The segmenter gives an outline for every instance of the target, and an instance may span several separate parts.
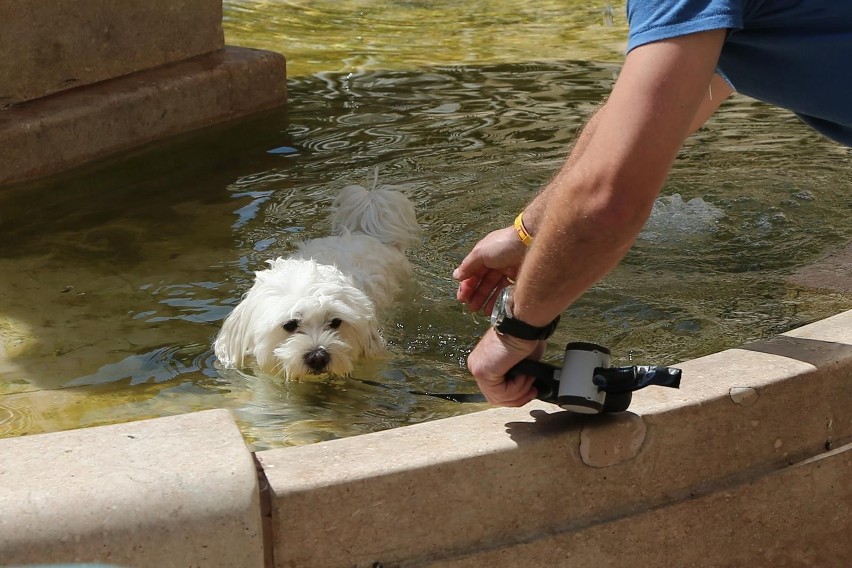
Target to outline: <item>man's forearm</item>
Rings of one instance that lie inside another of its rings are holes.
[[[619,225],[611,227],[609,210],[605,205],[601,208],[591,200],[595,187],[583,187],[583,176],[574,171],[582,161],[596,131],[605,107],[601,107],[589,120],[577,139],[568,158],[555,176],[524,210],[524,225],[534,237],[536,245],[527,255],[519,275],[515,297],[515,316],[533,325],[545,325],[598,280],[615,267],[630,247],[638,230]]]
[[[639,221],[629,221],[620,216],[609,217],[609,207],[583,203],[575,207],[568,203],[572,195],[581,200],[580,196],[567,188],[560,188],[554,194],[550,207],[546,212],[534,245],[527,255],[518,278],[514,299],[514,315],[531,325],[542,326],[548,323],[615,267],[631,247],[642,225]],[[622,223],[613,219],[625,219]]]
[[[600,108],[589,119],[574,142],[568,157],[556,175],[537,195],[524,209],[524,224],[527,230],[534,236],[537,232],[546,210],[549,196],[552,190],[562,182],[564,177],[570,170],[588,146],[597,126]]]
[[[524,225],[533,237],[538,231],[539,224],[547,207],[547,200],[551,188],[559,184],[560,178],[564,176],[582,155],[587,147],[596,129],[599,119],[600,107],[590,118],[575,141],[567,159],[557,174],[524,209]],[[720,76],[715,74],[708,88],[707,93],[690,127],[691,133],[699,129],[728,97],[732,94],[732,87]]]
[[[595,188],[587,186],[582,190],[583,176],[577,176],[573,169],[581,164],[596,132],[606,106],[594,113],[578,137],[568,158],[557,174],[525,209],[523,218],[525,228],[542,247],[527,254],[518,282],[515,298],[517,316],[521,319],[526,311],[531,324],[544,325],[618,264],[632,245],[642,226],[644,214],[637,216],[614,213],[619,207],[589,205]],[[730,86],[719,76],[715,75],[689,129],[690,133],[697,129],[731,93]],[[638,211],[649,210],[650,205],[644,192],[635,193],[626,188],[621,193],[624,203]]]

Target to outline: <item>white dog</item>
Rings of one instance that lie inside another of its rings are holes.
[[[345,187],[332,204],[332,236],[301,242],[293,256],[267,261],[271,268],[257,272],[254,284],[226,320],[214,343],[216,357],[225,367],[242,368],[254,363],[261,372],[293,379],[314,374],[348,375],[358,359],[383,357],[386,353],[386,344],[380,333],[377,313],[390,305],[395,294],[412,275],[405,251],[418,240],[420,232],[412,202],[388,185],[370,190],[356,185]]]

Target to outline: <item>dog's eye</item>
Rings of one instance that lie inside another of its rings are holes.
[[[332,329],[336,329],[340,327],[343,321],[339,318],[333,318],[329,323],[329,327]]]
[[[285,331],[291,333],[295,332],[299,325],[299,320],[293,319],[283,324],[282,327]]]

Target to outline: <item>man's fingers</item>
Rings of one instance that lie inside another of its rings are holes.
[[[468,299],[469,310],[475,312],[480,311],[483,307],[490,305],[493,309],[493,305],[496,300],[496,292],[504,287],[507,282],[506,278],[501,272],[495,271],[488,271],[482,278]]]
[[[488,312],[492,309],[496,299],[496,292],[500,290],[506,286],[508,282],[507,278],[501,273],[497,271],[486,271],[483,276],[469,278],[460,282],[457,292],[457,300],[468,305],[469,311],[475,312],[479,311],[485,306]]]
[[[504,288],[510,284],[509,278],[503,277],[495,286],[491,294],[484,303],[482,308],[482,312],[487,315],[491,314],[498,299]]]
[[[469,253],[455,269],[452,274],[453,278],[459,281],[463,281],[474,277],[478,277],[487,269],[484,265],[480,256],[475,254],[475,249]]]
[[[510,407],[517,407],[525,405],[537,396],[537,390],[534,386],[535,377],[518,375],[511,380],[495,385],[490,388],[481,389],[484,393],[487,400],[492,404]]]
[[[480,278],[470,278],[460,282],[457,292],[457,300],[465,304],[468,304],[475,293],[480,283]]]

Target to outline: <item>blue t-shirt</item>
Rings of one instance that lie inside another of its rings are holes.
[[[715,29],[728,29],[718,64],[718,71],[738,92],[793,111],[804,121],[828,137],[852,147],[852,0],[627,0],[629,31],[628,51],[643,44],[688,34]]]

